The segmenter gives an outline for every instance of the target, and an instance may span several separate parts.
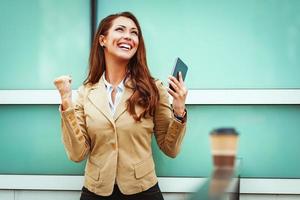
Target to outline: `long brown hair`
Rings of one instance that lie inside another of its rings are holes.
[[[99,39],[100,35],[107,35],[108,31],[112,25],[113,20],[119,17],[125,17],[133,20],[138,29],[139,44],[137,50],[135,54],[130,60],[127,67],[127,72],[125,80],[129,77],[131,81],[130,85],[125,81],[125,87],[130,88],[134,91],[130,98],[126,101],[127,105],[127,110],[133,117],[136,121],[140,121],[142,117],[146,117],[147,115],[154,116],[155,109],[158,103],[159,99],[159,93],[154,80],[149,71],[146,58],[146,51],[141,29],[137,19],[132,13],[128,12],[123,12],[121,13],[113,14],[108,16],[101,21],[99,25],[96,33],[94,37],[89,59],[89,72],[87,77],[84,82],[84,84],[94,84],[98,82],[106,68],[105,63],[104,51],[99,43]],[[135,104],[140,106],[145,109],[141,114],[137,115],[135,108]]]

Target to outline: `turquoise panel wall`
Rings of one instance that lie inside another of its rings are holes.
[[[210,0],[137,1],[129,0],[118,1],[114,0],[98,0],[98,21],[108,14],[128,10],[136,14],[142,26],[147,49],[148,61],[152,74],[165,82],[176,57],[179,56],[190,66],[186,82],[190,89],[241,88],[300,88],[300,82],[300,1],[294,0],[281,1],[277,0],[268,1]],[[90,42],[89,1],[77,0],[50,1],[40,0],[23,1],[19,0],[0,1],[1,42],[0,47],[0,89],[55,89],[51,81],[57,76],[63,74],[71,74],[73,78],[73,89],[77,88],[85,78],[86,74]],[[243,161],[242,176],[247,177],[269,177],[300,178],[299,142],[300,116],[300,105],[259,105],[253,106],[195,105],[188,107],[188,126],[181,153],[176,159],[169,159],[161,153],[153,141],[153,145],[158,176],[206,176],[211,173],[212,165],[210,154],[209,132],[214,128],[222,126],[234,126],[241,133],[239,145],[239,156]],[[83,174],[84,163],[76,164],[68,160],[61,140],[59,111],[57,105],[0,105],[0,174]]]
[[[146,1],[126,0],[122,1],[116,0],[99,0],[98,15],[99,20],[109,14],[128,10],[134,13],[140,21],[144,33],[148,56],[148,61],[154,76],[165,81],[171,72],[175,57],[180,56],[190,66],[186,82],[189,88],[300,88],[300,82],[300,58],[300,1],[296,0],[251,0],[247,1],[233,0],[158,0]]]
[[[240,133],[239,146],[239,156],[242,160],[243,165],[242,176],[247,177],[275,177],[300,178],[300,161],[298,158],[300,154],[299,142],[300,106],[218,106],[188,106],[189,118],[187,132],[183,143],[181,152],[176,159],[167,158],[157,147],[155,140],[153,140],[154,157],[156,162],[157,172],[158,176],[207,176],[211,173],[212,167],[212,162],[210,154],[210,147],[209,132],[214,128],[221,126],[235,126]],[[0,108],[1,129],[0,154],[0,174],[83,174],[84,162],[79,164],[69,161],[65,153],[61,139],[60,126],[60,118],[57,106],[53,105],[30,106],[20,105],[16,106],[10,105],[2,105]]]
[[[83,165],[74,163],[68,160],[62,142],[60,128],[60,117],[58,113],[58,106],[42,105],[35,106],[17,105],[1,105],[0,108],[1,129],[0,152],[0,174],[11,174],[79,174],[83,172]]]
[[[54,87],[52,83],[53,79],[62,74],[71,74],[74,80],[73,88],[76,88],[82,83],[86,73],[90,42],[90,21],[89,1],[75,0],[53,0],[49,1],[45,0],[32,0],[28,1],[18,0],[4,0],[0,2],[0,22],[1,26],[0,33],[1,40],[0,51],[0,71],[0,89],[53,89]]]

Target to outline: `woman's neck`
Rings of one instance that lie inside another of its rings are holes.
[[[118,62],[114,60],[110,59],[107,59],[106,61],[106,65],[105,78],[108,82],[114,86],[116,86],[125,78],[127,65],[128,64],[127,60],[126,62]]]

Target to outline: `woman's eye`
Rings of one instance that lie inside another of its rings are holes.
[[[120,32],[124,30],[121,28],[116,28],[116,31],[120,31]]]
[[[138,32],[137,31],[133,31],[132,34],[134,34],[138,36]]]

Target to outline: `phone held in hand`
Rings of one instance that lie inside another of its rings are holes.
[[[178,81],[179,79],[179,72],[181,72],[183,80],[184,82],[187,72],[188,68],[186,64],[178,57],[177,56],[175,64],[173,68],[172,75],[173,76],[177,78]],[[173,87],[169,84],[169,88],[174,91]]]

